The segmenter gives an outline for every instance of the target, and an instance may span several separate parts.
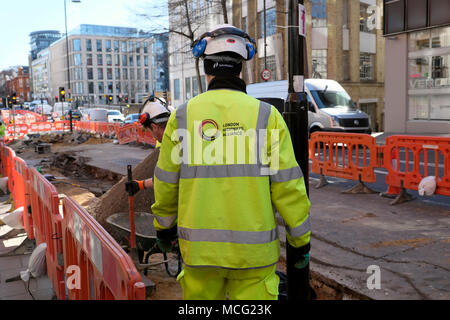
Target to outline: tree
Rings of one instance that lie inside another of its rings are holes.
[[[206,26],[208,17],[212,15],[222,15],[224,23],[228,23],[227,0],[168,0],[167,2],[159,0],[153,0],[140,10],[137,15],[146,19],[152,32],[167,32],[178,36],[183,40],[178,47],[173,44],[168,47],[173,50],[169,50],[169,56],[176,54],[191,55],[191,47],[200,34],[200,30]],[[203,91],[199,66],[199,59],[195,59],[195,67],[198,87],[201,94]],[[167,7],[164,7],[163,2],[167,3]]]

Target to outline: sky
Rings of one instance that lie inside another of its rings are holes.
[[[30,32],[45,30],[57,30],[65,34],[64,0],[0,0],[0,71],[11,66],[22,65],[28,65],[28,57],[30,50]],[[156,0],[81,0],[81,3],[72,3],[71,0],[67,0],[67,14],[68,32],[80,24],[91,24],[132,27],[149,31],[149,23],[136,14],[148,9],[150,5],[161,5],[168,1]]]

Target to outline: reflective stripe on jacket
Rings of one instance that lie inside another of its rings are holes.
[[[189,266],[211,266],[238,269],[265,267],[277,263],[280,252],[280,246],[275,215],[276,209],[286,224],[288,241],[295,247],[306,245],[310,242],[309,205],[302,172],[296,161],[288,128],[276,108],[238,91],[222,89],[207,91],[179,107],[171,115],[166,128],[155,173],[155,202],[151,208],[155,217],[154,225],[157,230],[169,229],[177,223],[180,247],[185,264]]]

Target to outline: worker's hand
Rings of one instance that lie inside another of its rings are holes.
[[[144,181],[139,181],[133,180],[135,181],[129,181],[125,183],[125,188],[126,192],[132,195],[134,195],[139,192],[139,191],[144,189]]]
[[[156,238],[156,242],[158,246],[158,247],[163,253],[167,253],[172,251],[173,247],[172,241],[168,240],[169,239],[164,239]]]
[[[302,269],[306,267],[309,263],[310,257],[309,253],[302,255],[300,259],[296,262],[295,267],[295,268],[300,269]]]

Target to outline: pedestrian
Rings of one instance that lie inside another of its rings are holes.
[[[156,141],[155,152],[159,152],[160,144],[162,140],[165,128],[170,115],[170,111],[164,106],[160,102],[155,101],[154,97],[150,97],[152,98],[146,100],[143,105],[143,109],[139,119],[140,124],[147,130],[151,132]],[[140,191],[144,189],[153,188],[153,177],[145,180],[137,180],[126,182],[125,187],[127,192],[131,191],[133,195]]]
[[[246,95],[246,83],[239,78],[244,60],[251,60],[256,52],[255,41],[241,30],[231,25],[219,25],[199,38],[193,45],[192,52],[196,58],[202,58],[208,86],[207,91],[191,99],[172,112],[165,131],[154,177],[155,202],[151,207],[155,217],[154,224],[161,250],[170,251],[173,241],[177,236],[184,264],[184,268],[177,278],[183,290],[183,298],[189,300],[245,299],[277,300],[279,279],[275,271],[280,254],[280,241],[278,236],[275,208],[286,224],[288,242],[296,249],[296,267],[303,268],[309,264],[310,235],[309,212],[310,205],[302,172],[296,161],[289,131],[280,113],[272,106]],[[233,145],[233,138],[242,143]]]

